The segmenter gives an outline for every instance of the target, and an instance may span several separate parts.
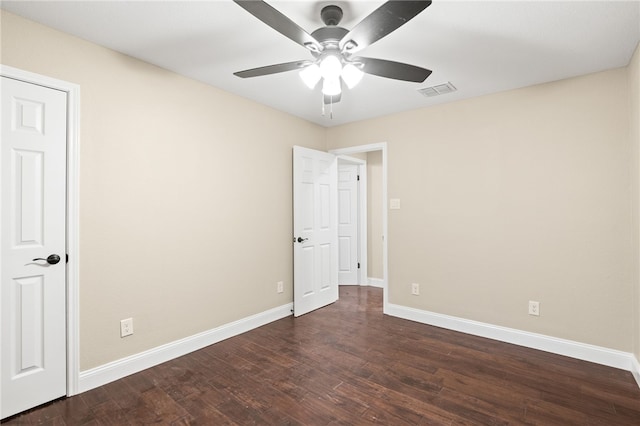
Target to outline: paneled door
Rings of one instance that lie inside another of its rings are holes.
[[[358,197],[358,165],[348,164],[338,164],[338,238],[339,250],[338,279],[339,285],[353,285],[360,284],[358,274],[358,248],[359,244],[358,235],[359,202]]]
[[[337,157],[328,153],[294,146],[293,153],[294,259],[294,316],[299,316],[332,303],[338,299],[338,269],[337,224]]]
[[[1,320],[0,328],[1,358],[1,419],[62,396],[66,395],[66,289],[65,242],[67,93],[1,76],[0,86],[1,100],[1,129],[0,169],[1,183],[0,226],[0,298]]]

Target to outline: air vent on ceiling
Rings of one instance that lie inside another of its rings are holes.
[[[420,89],[417,91],[426,97],[431,97],[445,94],[453,92],[457,90],[455,86],[449,82],[444,83]]]

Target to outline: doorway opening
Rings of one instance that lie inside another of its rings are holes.
[[[386,206],[387,194],[387,142],[377,143],[330,150],[329,152],[341,158],[347,157],[366,158],[374,158],[374,162],[363,160],[368,168],[374,163],[378,163],[379,167],[377,171],[379,180],[379,184],[372,183],[371,179],[367,180],[368,194],[373,195],[376,191],[379,198],[368,195],[364,209],[368,211],[363,215],[368,218],[366,222],[366,228],[361,233],[364,237],[364,248],[362,250],[363,242],[360,238],[361,259],[364,259],[364,265],[361,261],[361,285],[369,285],[383,288],[383,312],[387,312],[388,296],[388,250],[387,227],[387,210]],[[368,234],[371,238],[366,238]]]

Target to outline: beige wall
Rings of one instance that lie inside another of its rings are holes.
[[[84,370],[272,308],[292,301],[291,218],[291,145],[299,144],[320,150],[388,141],[389,197],[401,199],[403,209],[389,211],[389,296],[392,303],[627,351],[635,350],[629,336],[636,335],[635,354],[640,357],[640,285],[638,278],[639,210],[630,193],[639,194],[638,51],[631,67],[326,129],[1,11],[2,23],[1,63],[81,85],[81,308],[81,366]],[[119,319],[134,317],[136,334],[125,339],[118,338]],[[528,299],[541,302],[541,317],[531,317],[526,314]],[[411,282],[421,283],[421,296],[409,296]],[[275,293],[275,282],[285,281],[285,294]]]
[[[21,18],[2,11],[2,50],[1,63],[81,85],[80,254],[81,258],[80,289],[81,366],[83,370],[164,344],[292,301],[291,197],[292,145],[297,144],[323,150],[325,133],[323,128]],[[122,340],[119,336],[119,319],[134,317],[135,334]],[[276,294],[276,281],[285,281],[285,293]]]
[[[401,199],[401,210],[389,210],[389,295],[391,303],[631,352],[632,316],[631,238],[630,149],[628,134],[627,69],[615,70],[399,114],[327,129],[328,149],[386,141],[388,145],[388,197]],[[540,301],[540,318],[527,315],[528,300]],[[421,284],[421,296],[410,295],[410,283]]]
[[[630,138],[633,149],[632,161],[633,179],[633,223],[634,227],[633,232],[633,279],[635,286],[633,300],[634,305],[633,320],[634,353],[637,360],[640,360],[640,44],[639,44],[631,61],[628,68],[628,75],[630,115]]]
[[[367,153],[367,244],[367,274],[369,278],[383,279],[383,237],[382,210],[383,206],[382,193],[382,151],[373,151]]]

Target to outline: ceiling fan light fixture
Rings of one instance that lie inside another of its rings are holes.
[[[318,65],[314,63],[314,64],[308,66],[302,69],[299,74],[305,85],[310,89],[314,89],[317,84],[320,80],[322,76],[320,69]]]
[[[339,77],[334,79],[330,79],[324,78],[323,81],[322,93],[327,96],[336,96],[341,94],[341,88],[340,81]]]
[[[385,37],[412,19],[432,3],[431,0],[407,1],[386,1],[379,7],[364,18],[350,30],[338,26],[343,15],[342,8],[336,5],[329,5],[322,8],[321,18],[325,26],[317,29],[310,34],[286,16],[264,1],[233,0],[241,7],[270,27],[299,45],[303,46],[311,52],[314,57],[313,61],[303,60],[260,67],[233,73],[240,78],[254,77],[296,70],[305,84],[313,91],[321,79],[322,81],[323,105],[328,104],[332,105],[340,101],[343,83],[350,89],[356,86],[361,80],[364,73],[397,80],[413,82],[422,82],[431,74],[431,70],[407,64],[382,59],[368,58],[352,58],[352,54],[363,49]]]
[[[342,72],[342,65],[340,57],[335,54],[328,54],[321,59],[319,67],[321,72],[321,74],[325,81],[328,80],[338,80]]]
[[[345,65],[342,71],[341,77],[349,89],[353,89],[361,80],[364,74],[362,70],[361,70],[355,65],[350,63]]]

